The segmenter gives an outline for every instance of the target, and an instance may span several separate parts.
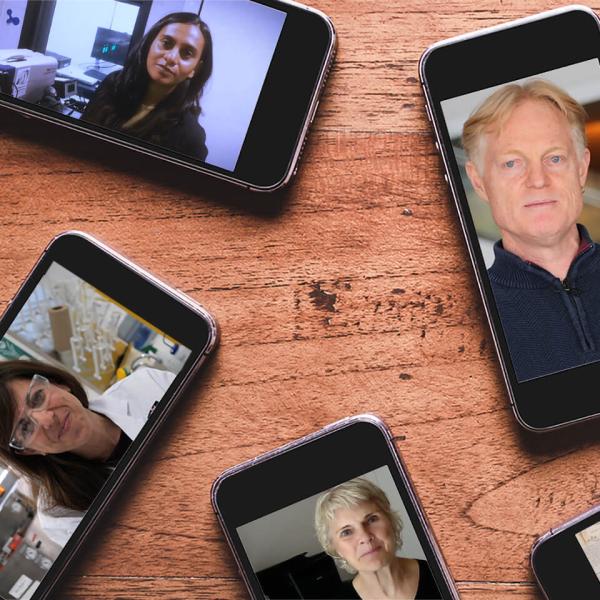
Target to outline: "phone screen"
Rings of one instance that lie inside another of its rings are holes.
[[[472,221],[516,377],[519,383],[600,361],[600,250],[595,242],[600,239],[600,62],[595,58],[442,100],[440,104],[460,177]]]
[[[384,465],[361,475],[237,527],[236,532],[267,598],[359,598],[355,588],[357,573],[388,563],[398,557],[411,574],[416,598],[442,598],[424,551],[388,466]]]
[[[2,440],[0,446],[0,539],[4,540],[0,553],[0,597],[7,600],[26,600],[31,598],[104,486],[191,355],[191,350],[122,304],[54,261],[45,272],[0,340],[0,419]]]
[[[286,13],[250,0],[192,0],[184,2],[149,2],[130,0],[57,0],[46,2],[21,3],[4,15],[0,24],[0,92],[66,121],[81,120],[117,135],[137,140],[231,172],[235,170],[286,19]]]
[[[600,521],[575,534],[575,536],[581,547],[588,561],[590,566],[593,570],[600,585]]]

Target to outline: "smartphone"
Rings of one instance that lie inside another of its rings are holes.
[[[0,599],[39,600],[47,598],[124,480],[188,383],[217,344],[216,320],[203,308],[90,236],[76,231],[59,235],[49,244],[0,320],[0,534],[4,544],[0,552]]]
[[[288,0],[172,0],[157,2],[138,0],[32,0],[15,2],[0,22],[0,105],[29,116],[34,116],[256,191],[272,191],[288,184],[294,174],[334,56],[335,34],[331,20],[320,12]]]
[[[445,178],[456,205],[513,410],[521,426],[540,432],[597,417],[600,412],[600,399],[589,393],[600,375],[600,321],[597,314],[600,298],[600,251],[594,239],[600,239],[599,216],[600,151],[598,119],[600,115],[600,33],[597,15],[583,6],[570,6],[445,41],[428,48],[420,59],[420,74],[426,101],[426,112],[435,133],[437,147],[445,169]],[[556,44],[567,36],[569,44]]]
[[[531,565],[537,581],[547,600],[567,600],[571,598],[600,598],[600,504],[594,508],[555,528],[540,537],[533,545],[531,555]]]
[[[382,597],[382,590],[370,587],[373,572],[391,571],[396,564],[404,575],[393,583],[409,597],[433,599],[458,599],[458,594],[389,431],[380,419],[371,415],[361,415],[336,422],[313,434],[225,471],[214,483],[211,495],[214,510],[252,598],[318,598],[322,599]]]

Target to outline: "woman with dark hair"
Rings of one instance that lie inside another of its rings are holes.
[[[41,526],[51,539],[63,546],[79,523],[83,515],[122,456],[144,425],[154,405],[159,401],[175,377],[173,373],[143,367],[109,388],[99,397],[89,397],[80,382],[70,372],[42,363],[21,360],[0,362],[0,460],[13,468],[30,483],[36,500]]]
[[[208,152],[205,142],[205,131],[197,122],[201,110],[199,102],[204,86],[213,71],[212,40],[209,28],[195,13],[171,13],[158,21],[131,51],[122,70],[108,74],[88,104],[82,116],[85,120],[130,134],[152,143],[204,160]]]

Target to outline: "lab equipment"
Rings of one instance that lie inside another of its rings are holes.
[[[0,86],[3,92],[20,99],[35,103],[39,102],[44,95],[46,88],[54,83],[58,65],[56,58],[26,49],[0,49],[0,78],[2,82]]]

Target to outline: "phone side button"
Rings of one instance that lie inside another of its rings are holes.
[[[320,101],[317,101],[317,103],[315,105],[311,115],[309,125],[313,125],[312,124],[316,115],[317,110],[320,103]]]
[[[425,103],[425,108],[427,117],[430,122],[432,122],[432,119],[429,107],[427,103]]]

